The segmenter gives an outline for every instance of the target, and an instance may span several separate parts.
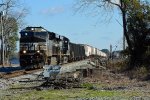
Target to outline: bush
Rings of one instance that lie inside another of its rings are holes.
[[[88,83],[84,83],[80,85],[82,86],[80,87],[87,88],[89,90],[95,89],[94,88],[93,84]]]
[[[148,71],[146,67],[144,66],[137,68],[136,69],[134,73],[134,77],[142,79],[146,77],[148,75]]]

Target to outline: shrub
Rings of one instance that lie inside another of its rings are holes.
[[[88,83],[84,83],[80,85],[82,86],[80,87],[87,88],[89,90],[95,89],[94,88],[93,84]]]

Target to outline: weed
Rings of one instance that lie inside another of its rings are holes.
[[[140,67],[136,68],[134,72],[133,71],[135,79],[136,78],[140,78],[138,79],[146,77],[148,73],[148,71],[145,66]]]
[[[95,89],[94,88],[93,84],[88,83],[84,83],[80,85],[82,86],[80,87],[87,88],[89,90]]]

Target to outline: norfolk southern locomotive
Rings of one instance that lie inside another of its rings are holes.
[[[46,64],[50,65],[54,65],[66,63],[70,61],[74,61],[84,59],[92,55],[97,55],[102,57],[106,57],[106,54],[102,52],[98,49],[88,45],[71,43],[69,39],[67,37],[59,35],[53,32],[48,31],[42,27],[26,27],[25,29],[21,30],[20,35],[21,35],[20,42],[20,66],[25,67],[28,69],[35,68],[39,68],[44,67],[42,66]]]

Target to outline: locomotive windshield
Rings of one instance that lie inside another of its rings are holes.
[[[28,43],[33,42],[46,42],[46,40],[48,36],[47,32],[20,32],[21,35],[20,42]]]
[[[20,43],[20,49],[23,50],[35,51],[36,50],[46,50],[46,45],[45,44],[33,43]]]

